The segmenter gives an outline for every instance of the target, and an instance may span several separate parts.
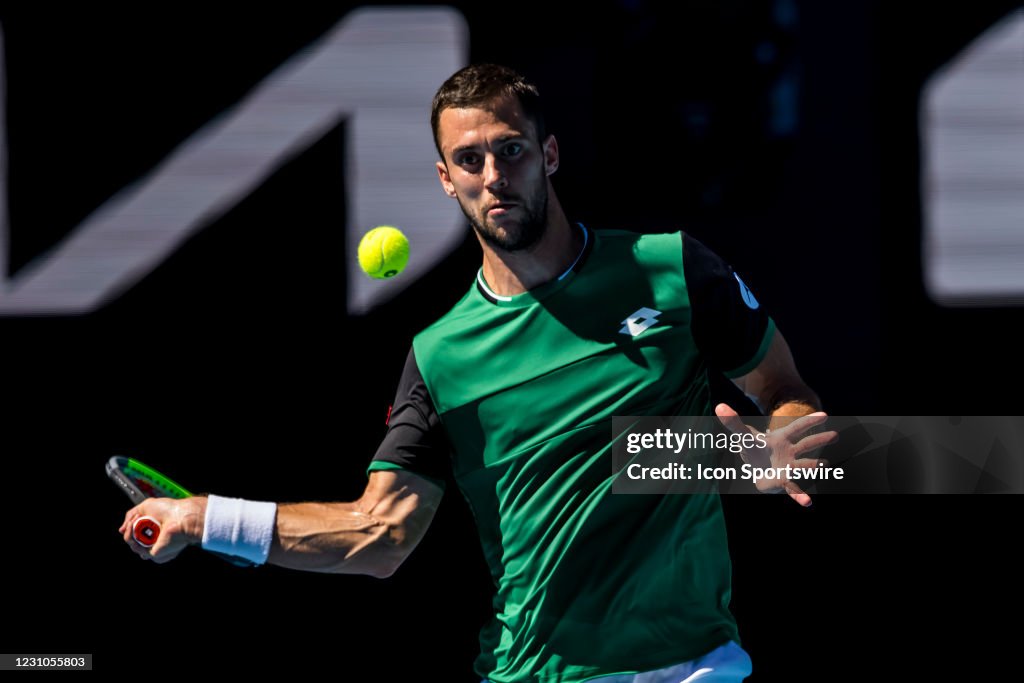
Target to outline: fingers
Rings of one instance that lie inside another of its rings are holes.
[[[813,470],[820,466],[828,466],[828,461],[823,458],[801,458],[793,461],[790,465],[793,469]]]
[[[796,437],[806,432],[812,428],[825,422],[829,416],[825,413],[819,411],[796,419],[792,422],[782,427],[776,428],[772,430],[772,434],[777,434],[794,441]]]
[[[787,425],[773,429],[772,434],[796,441],[796,437],[825,422],[829,416],[824,412],[819,411],[795,419]],[[745,432],[756,431],[753,427],[746,425],[736,411],[723,402],[715,406],[715,412],[721,423],[733,432]],[[837,432],[827,432],[820,435],[812,435],[812,437],[828,437],[819,439],[818,446],[831,441],[837,436]]]
[[[785,479],[779,482],[779,484],[791,498],[803,507],[809,507],[811,504],[811,497],[805,492],[793,480]]]
[[[747,432],[750,430],[743,422],[738,413],[725,403],[721,403],[716,406],[715,411],[716,415],[724,426],[734,433]]]
[[[157,541],[148,551],[149,558],[158,564],[163,564],[177,557],[187,545],[187,542],[183,541],[179,533],[179,525],[168,518],[168,522],[166,526],[162,531],[157,539]]]
[[[812,503],[810,495],[805,492],[793,479],[785,478],[778,479],[773,488],[768,488],[764,486],[758,486],[759,490],[766,491],[785,492],[796,502],[804,507],[810,507]],[[805,470],[811,470],[816,469],[819,465],[823,466],[827,465],[827,461],[823,459],[807,458],[792,461],[786,468]]]
[[[146,515],[142,507],[149,501],[144,501],[143,503],[128,510],[125,514],[124,520],[118,530],[121,534],[124,541],[135,554],[144,559],[150,559],[149,550],[139,545],[133,537],[133,529],[135,520]]]
[[[155,545],[149,549],[148,557],[158,564],[163,564],[175,558],[180,553],[180,548],[176,551],[173,549],[169,548],[170,542],[169,535],[161,535],[161,537]]]
[[[812,451],[835,441],[838,437],[838,433],[833,431],[810,435],[801,439],[794,445],[794,452],[799,454]]]
[[[811,497],[807,494],[799,490],[796,486],[797,491],[787,490],[788,495],[797,503],[804,507],[810,507],[812,504]]]
[[[133,543],[132,536],[132,528],[134,524],[134,520],[139,517],[143,516],[139,509],[140,505],[126,511],[124,520],[118,530],[122,535],[125,542],[131,544]]]
[[[793,445],[787,446],[783,450],[788,452],[785,461],[795,455],[810,452],[838,439],[838,433],[834,431],[825,432],[800,438],[804,434],[827,420],[828,416],[825,412],[816,412],[793,420],[790,424],[772,430],[773,440],[778,439],[788,440]],[[732,432],[737,433],[756,432],[756,429],[745,424],[735,410],[725,403],[721,403],[715,406],[715,413],[722,424]],[[773,488],[777,491],[781,488],[797,503],[804,507],[812,506],[811,497],[790,479],[782,479]],[[803,458],[790,462],[792,468],[811,470],[828,463],[824,459]],[[776,440],[776,448],[785,444]],[[766,490],[763,485],[758,485],[759,489]]]
[[[175,531],[173,522],[174,516],[172,506],[177,502],[166,499],[147,499],[125,513],[125,518],[118,530],[125,542],[133,552],[141,558],[162,563],[174,558],[180,552],[181,548],[167,548],[174,541]],[[156,543],[151,547],[144,547],[133,538],[135,524],[141,517],[150,517],[159,523],[162,528]]]

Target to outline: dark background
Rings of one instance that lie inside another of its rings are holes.
[[[364,317],[345,316],[345,201],[340,197],[344,122],[116,301],[87,317],[0,318],[0,343],[5,354],[3,442],[3,652],[94,652],[96,669],[134,669],[154,653],[175,668],[323,670],[344,680],[406,680],[413,676],[472,682],[477,630],[489,613],[490,585],[468,511],[452,487],[422,547],[388,581],[299,573],[268,567],[244,572],[194,549],[167,566],[140,562],[115,533],[128,504],[101,473],[110,454],[132,454],[194,489],[280,501],[353,499],[359,496],[411,338],[465,292],[480,259],[472,236],[419,284]],[[921,280],[917,96],[926,77],[1017,3],[981,1],[948,10],[934,3],[684,2],[665,6],[636,0],[592,3],[585,11],[565,12],[550,4],[458,5],[470,27],[470,59],[508,63],[537,81],[550,106],[549,129],[559,137],[563,163],[553,182],[571,218],[595,227],[690,231],[733,263],[784,331],[805,377],[835,415],[1023,414],[1015,334],[1020,307],[943,308],[929,302]],[[725,497],[735,573],[733,605],[758,680],[949,672],[952,667],[991,673],[1011,666],[1012,633],[996,622],[1020,611],[1018,497],[821,496],[809,511],[779,497]],[[349,9],[227,12],[0,11],[6,57],[11,273],[32,260],[302,46],[328,30]],[[796,84],[792,125],[772,117],[771,93],[781,78]]]

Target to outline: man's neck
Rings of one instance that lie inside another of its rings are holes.
[[[571,226],[557,202],[552,202],[553,206],[549,206],[548,225],[541,240],[529,249],[511,252],[500,249],[481,241],[483,249],[483,275],[489,287],[496,293],[503,296],[513,296],[555,279],[564,273],[578,257],[584,243],[583,232]]]

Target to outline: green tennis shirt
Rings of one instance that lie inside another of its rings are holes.
[[[520,681],[575,682],[601,675],[656,669],[697,657],[730,640],[738,640],[737,625],[729,610],[731,567],[720,500],[716,495],[612,495],[612,417],[616,415],[707,415],[710,411],[709,370],[738,377],[755,367],[768,348],[775,327],[740,278],[706,247],[684,234],[641,234],[622,231],[586,231],[586,246],[572,269],[548,284],[510,298],[494,294],[480,275],[470,290],[447,314],[416,336],[400,384],[387,434],[369,470],[399,467],[439,481],[451,474],[472,510],[495,587],[494,619],[482,630],[476,672],[498,683]]]

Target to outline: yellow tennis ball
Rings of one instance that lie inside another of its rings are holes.
[[[361,240],[358,249],[358,260],[361,267],[370,277],[377,279],[384,279],[393,277],[401,272],[406,266],[409,256],[409,243],[404,234],[396,228],[391,226],[379,226],[366,233]]]

